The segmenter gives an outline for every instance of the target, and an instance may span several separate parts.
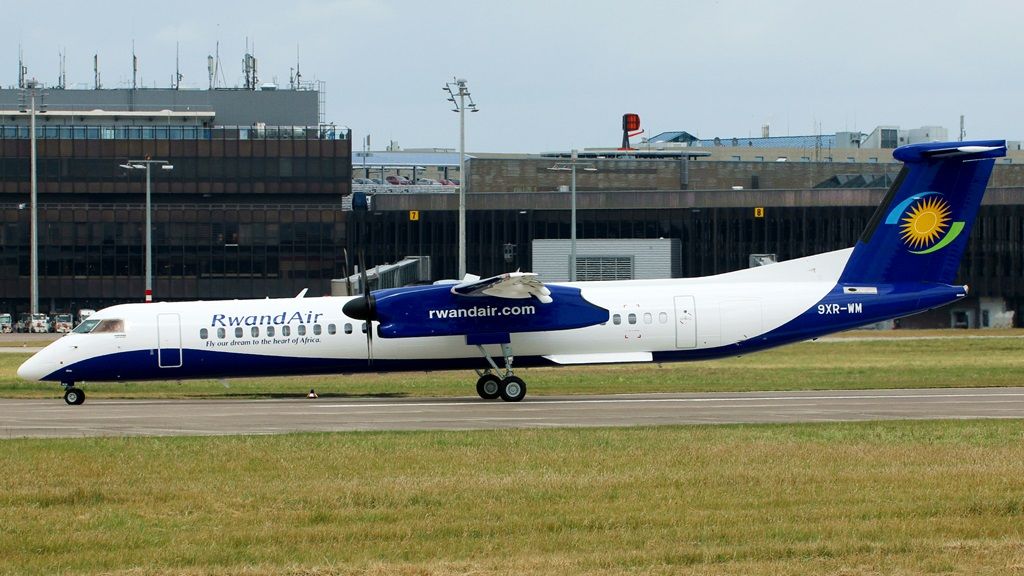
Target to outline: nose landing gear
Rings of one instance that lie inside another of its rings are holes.
[[[83,390],[75,387],[73,382],[69,383],[61,383],[65,390],[64,395],[64,401],[69,405],[80,405],[84,403],[85,399],[85,394]]]

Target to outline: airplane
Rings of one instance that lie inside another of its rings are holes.
[[[61,383],[67,405],[83,404],[85,396],[78,383],[98,381],[131,381],[285,375],[466,369],[477,371],[477,393],[482,399],[518,402],[526,396],[526,383],[514,373],[517,367],[590,365],[610,363],[673,362],[736,356],[937,308],[968,296],[968,287],[953,283],[996,158],[1006,155],[1005,140],[912,144],[892,152],[904,165],[854,247],[707,277],[675,279],[545,283],[535,274],[517,271],[485,279],[474,277],[428,285],[368,291],[359,296],[246,300],[120,304],[99,311],[23,363],[17,371],[20,378]]]

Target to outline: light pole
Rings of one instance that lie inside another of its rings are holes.
[[[22,100],[22,112],[27,112],[29,116],[30,162],[30,311],[33,315],[39,312],[38,240],[37,159],[36,116],[39,111],[36,107],[36,90],[39,84],[33,80],[28,82],[28,89],[22,93],[22,98],[26,97],[26,91],[29,103],[27,109],[24,108],[24,100]]]
[[[151,212],[151,168],[153,164],[160,165],[161,169],[166,171],[173,170],[173,165],[163,160],[153,160],[148,157],[143,160],[130,160],[125,164],[118,165],[125,170],[146,170],[145,231],[145,302],[152,302],[152,235]]]
[[[557,164],[549,168],[549,170],[563,171],[571,171],[570,202],[570,209],[571,215],[569,278],[570,282],[576,282],[576,245],[577,241],[576,202],[576,177],[578,154],[577,150],[573,149],[570,155],[570,162]],[[596,171],[597,169],[590,163],[578,163],[586,171]]]
[[[448,100],[456,107],[452,110],[459,113],[460,121],[460,146],[459,150],[460,170],[459,175],[460,179],[459,188],[459,232],[458,236],[459,254],[459,267],[458,276],[460,280],[465,277],[467,271],[466,254],[466,188],[468,184],[465,169],[465,112],[468,107],[471,112],[477,112],[478,109],[472,99],[465,79],[455,78],[442,89],[450,94]],[[469,105],[465,102],[469,97]]]

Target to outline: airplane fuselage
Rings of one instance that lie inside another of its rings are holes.
[[[837,282],[851,250],[843,250],[762,267],[698,279],[648,280],[565,284],[579,289],[584,300],[608,312],[604,322],[583,328],[511,333],[509,337],[515,367],[608,363],[685,361],[737,355],[810,338],[936,307],[966,295],[965,287],[939,284],[842,285]],[[118,305],[98,312],[91,320],[122,319],[122,331],[68,334],[27,362],[20,375],[58,382],[152,380],[310,374],[489,368],[484,355],[462,335],[373,339],[370,362],[364,322],[345,316],[343,306],[353,298],[325,297]],[[424,308],[422,322],[446,323],[455,315],[480,315],[492,318],[534,314],[545,305],[532,298],[463,308]],[[501,360],[500,344],[485,344],[484,351]]]

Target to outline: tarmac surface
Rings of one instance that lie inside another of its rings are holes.
[[[1024,418],[1024,387],[1007,388],[914,389],[847,391],[823,391],[530,397],[519,403],[463,398],[428,399],[424,398],[330,398],[283,400],[90,400],[80,406],[66,406],[62,400],[0,400],[0,438],[265,434],[367,430],[459,430],[482,429],[748,423],[815,422],[920,419]]]

